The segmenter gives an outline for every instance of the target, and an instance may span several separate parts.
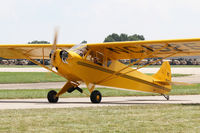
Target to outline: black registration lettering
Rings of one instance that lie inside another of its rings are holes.
[[[200,45],[198,45],[194,43],[184,43],[183,45],[192,49],[196,50],[200,50]]]
[[[146,51],[142,50],[138,50],[137,47],[131,46],[127,46],[123,47],[123,48],[133,53],[144,53]]]
[[[168,47],[164,47],[163,45],[158,45],[154,44],[156,45],[150,45],[151,48],[156,50],[161,49],[158,51],[163,52],[170,52],[172,50]]]
[[[111,51],[116,53],[119,54],[122,52],[123,53],[129,53],[127,50],[117,47],[113,48],[106,48],[109,49]]]

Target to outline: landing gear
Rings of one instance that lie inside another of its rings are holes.
[[[48,92],[47,98],[50,104],[51,103],[57,103],[60,95],[66,92],[70,93],[74,91],[75,90],[80,91],[78,92],[83,93],[83,90],[81,88],[77,87],[70,86],[70,84],[66,83],[66,85],[57,93],[56,91],[52,90]],[[97,90],[93,90],[95,91],[92,91],[90,95],[90,99],[92,103],[100,103],[102,98],[102,97],[101,93]]]
[[[91,93],[90,98],[91,102],[94,103],[100,103],[102,98],[102,97],[101,93],[97,90],[95,90]]]
[[[48,92],[47,98],[50,104],[51,103],[57,103],[59,98],[57,97],[56,96],[57,92],[53,90],[52,90]]]
[[[83,93],[83,90],[81,88],[77,87],[72,87],[68,89],[67,92],[70,93],[74,91],[75,90],[80,91],[78,92]]]
[[[170,95],[160,94],[166,98],[166,100],[169,100],[169,96]]]

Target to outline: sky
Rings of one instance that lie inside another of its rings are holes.
[[[110,34],[115,33],[119,34],[124,33],[131,35],[136,34],[144,35],[146,40],[176,39],[183,38],[200,38],[200,0],[0,0],[0,44],[23,44],[35,40],[44,40],[52,42],[56,26],[59,30],[58,43],[73,44],[78,44],[85,39],[89,43],[98,43],[103,42],[105,37]]]

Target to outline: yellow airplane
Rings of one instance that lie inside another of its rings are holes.
[[[66,92],[70,93],[77,90],[83,94],[83,90],[78,86],[82,83],[85,83],[90,93],[90,99],[92,103],[100,103],[102,98],[101,93],[95,89],[95,85],[99,85],[113,87],[149,92],[158,93],[164,96],[168,101],[170,96],[166,95],[170,92],[172,83],[171,78],[171,71],[169,62],[164,62],[161,67],[159,71],[152,76],[146,75],[136,70],[147,66],[163,59],[170,57],[179,56],[183,56],[200,55],[200,38],[192,39],[161,40],[151,41],[141,41],[119,42],[100,43],[92,44],[81,44],[77,45],[73,44],[56,44],[57,40],[57,34],[55,34],[54,44],[14,44],[0,45],[0,57],[11,59],[26,59],[31,61],[46,69],[59,75],[66,78],[66,84],[62,87],[58,93],[53,90],[48,93],[47,98],[50,103],[54,103],[58,102],[59,96]],[[145,65],[134,68],[131,67],[146,58],[158,58],[159,57],[160,59]],[[39,63],[35,59],[45,59],[51,58],[52,68]],[[118,60],[121,59],[138,59],[137,61],[133,62],[128,65],[121,64]],[[56,70],[52,69],[54,66]]]

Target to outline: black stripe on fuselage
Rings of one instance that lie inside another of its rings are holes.
[[[118,73],[117,75],[119,75],[121,77],[132,80],[139,82],[144,83],[151,86],[161,89],[166,91],[170,91],[169,89],[162,86],[160,86],[156,84],[152,83],[142,79],[127,75],[122,73]],[[104,72],[111,74],[115,73],[115,71],[111,70],[98,66],[89,64],[84,62],[78,61],[77,64],[80,65],[91,68]]]

